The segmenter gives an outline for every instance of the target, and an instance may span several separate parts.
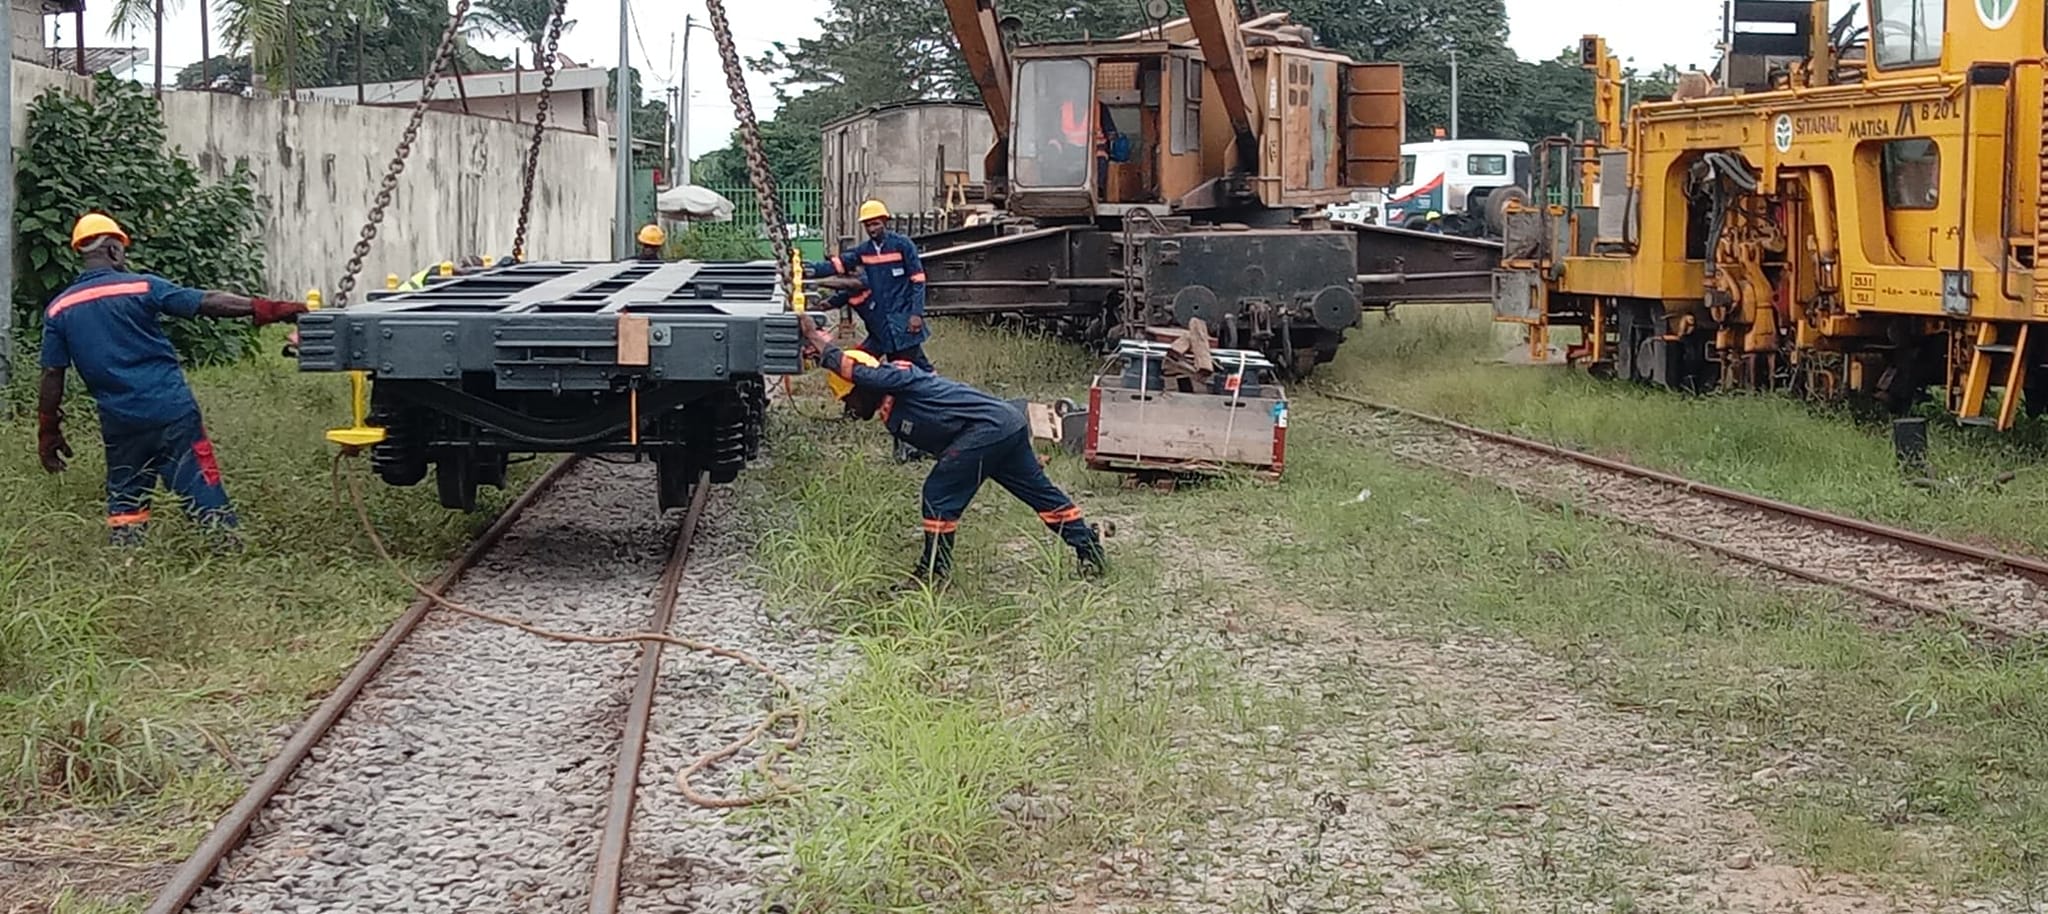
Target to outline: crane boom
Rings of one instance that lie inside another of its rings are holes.
[[[1235,137],[1239,162],[1249,169],[1256,164],[1258,153],[1258,137],[1254,130],[1254,96],[1249,77],[1249,64],[1240,29],[1241,23],[1233,0],[1188,0],[1186,7],[1187,16],[1202,50],[1205,65],[1212,74]]]
[[[971,77],[979,89],[983,104],[992,120],[999,145],[1008,139],[1011,117],[1011,63],[998,26],[993,0],[945,0],[945,7]]]

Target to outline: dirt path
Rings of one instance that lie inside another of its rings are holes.
[[[1181,542],[1174,531],[1146,531],[1143,517],[1117,518],[1132,538],[1155,539],[1184,566],[1168,572],[1194,638],[1216,643],[1236,660],[1241,677],[1302,702],[1308,716],[1295,733],[1227,734],[1232,781],[1251,784],[1252,802],[1209,818],[1204,834],[1176,834],[1166,847],[1125,853],[1133,867],[1105,857],[1108,876],[1131,868],[1130,878],[1099,880],[1068,909],[1120,910],[1161,896],[1187,911],[1490,910],[1901,912],[2002,910],[1983,902],[1941,904],[1920,889],[1894,893],[1844,878],[1820,876],[1779,858],[1740,795],[1742,772],[1731,772],[1699,747],[1660,741],[1644,718],[1590,700],[1571,689],[1566,668],[1522,645],[1467,636],[1433,643],[1392,634],[1368,607],[1334,612],[1307,607],[1241,554]],[[1751,774],[1760,784],[1783,775],[1767,768]]]

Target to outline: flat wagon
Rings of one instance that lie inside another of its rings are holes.
[[[532,262],[437,280],[416,291],[372,293],[364,303],[303,314],[299,324],[298,368],[308,372],[363,372],[369,379],[368,424],[384,433],[369,449],[373,467],[384,483],[414,486],[433,468],[443,506],[473,511],[479,485],[503,486],[509,457],[516,453],[611,453],[650,458],[658,465],[660,507],[686,505],[692,486],[706,470],[714,482],[731,482],[759,449],[768,377],[801,372],[798,316],[788,311],[773,263]]]

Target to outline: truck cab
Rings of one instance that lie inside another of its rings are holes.
[[[1530,147],[1525,142],[1493,139],[1475,139],[1403,144],[1400,183],[1388,192],[1380,225],[1422,229],[1432,213],[1443,215],[1466,214],[1483,216],[1487,197],[1497,188],[1526,185],[1531,163]]]

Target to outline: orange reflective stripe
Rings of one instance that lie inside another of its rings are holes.
[[[849,299],[851,305],[859,305],[865,303],[870,297],[871,293],[867,291],[863,291]]]
[[[863,254],[860,259],[864,265],[875,265],[900,262],[904,261],[904,255],[896,250],[878,254]]]
[[[1081,509],[1076,505],[1070,505],[1060,508],[1037,513],[1043,522],[1049,525],[1054,525],[1081,520],[1083,516]]]
[[[110,515],[107,520],[108,527],[124,527],[146,523],[150,518],[150,512],[146,510],[136,512]]]
[[[920,272],[914,273],[909,277],[910,281],[914,283],[922,283],[926,282],[926,274],[921,271]]]
[[[76,305],[111,297],[123,295],[137,295],[148,294],[150,287],[146,281],[106,284],[78,290],[61,296],[52,302],[46,312],[46,318],[56,316],[63,311]]]
[[[923,527],[926,532],[939,534],[956,533],[958,526],[958,521],[939,520],[927,518],[923,520]]]
[[[837,255],[833,255],[829,259],[835,274],[842,275],[846,273],[845,267],[841,257]]]
[[[850,381],[854,381],[854,374],[855,362],[851,359],[842,353],[836,373],[845,380]]]

